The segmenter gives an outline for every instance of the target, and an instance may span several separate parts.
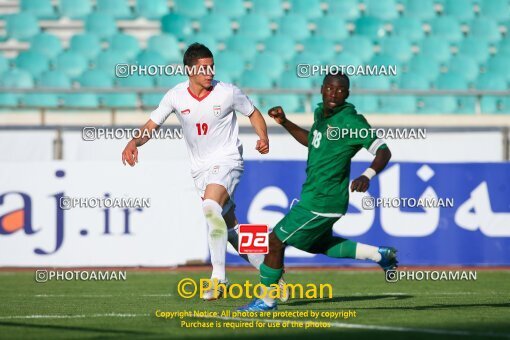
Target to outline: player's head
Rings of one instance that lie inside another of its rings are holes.
[[[211,71],[214,66],[213,54],[205,45],[198,43],[193,43],[188,48],[184,54],[183,63],[189,71],[188,75],[191,82],[198,84],[205,88],[210,88],[214,75]]]
[[[344,104],[349,95],[349,91],[350,83],[349,78],[345,74],[339,73],[334,74],[329,74],[324,77],[323,83],[321,87],[321,91],[323,102],[324,107],[331,109]]]

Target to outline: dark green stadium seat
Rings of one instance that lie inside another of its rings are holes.
[[[506,79],[502,75],[493,73],[483,73],[485,74],[480,74],[476,80],[475,85],[476,89],[480,90],[491,91],[504,91],[508,90],[508,85]]]
[[[196,42],[203,44],[209,48],[213,54],[216,54],[218,50],[218,42],[214,35],[207,33],[207,31],[203,31],[205,32],[201,32],[194,34],[191,35],[186,38],[186,43],[188,46]]]
[[[211,13],[213,14],[206,15],[200,18],[200,31],[211,35],[217,39],[221,40],[225,40],[233,34],[232,29],[232,24],[229,18],[225,15],[220,14],[216,13]]]
[[[349,35],[345,21],[336,17],[329,15],[316,20],[315,23],[316,26],[315,35],[321,36],[333,41],[337,42],[347,38]]]
[[[124,64],[128,62],[128,60],[124,59],[123,55],[117,51],[107,50],[100,53],[97,57],[95,64],[95,68],[105,72],[113,77],[115,74],[115,69],[117,64]]]
[[[150,37],[147,43],[146,51],[153,51],[158,53],[168,62],[177,62],[181,63],[182,55],[179,49],[179,45],[177,39],[173,35],[167,34],[162,34],[158,35],[154,35]]]
[[[302,15],[308,19],[316,19],[322,17],[323,13],[321,6],[321,0],[290,0],[291,7],[290,12]]]
[[[64,105],[70,108],[97,108],[99,105],[99,99],[97,95],[92,93],[67,93],[62,95],[62,100],[63,98]]]
[[[411,95],[380,95],[379,98],[379,113],[396,114],[412,114],[416,112],[416,97]]]
[[[241,17],[246,14],[246,9],[244,5],[244,0],[223,0],[221,1],[214,1],[212,12],[227,16],[227,17],[236,19]]]
[[[431,31],[432,35],[446,40],[450,42],[458,42],[462,40],[463,36],[460,24],[458,20],[454,17],[448,16],[444,16],[435,18],[430,21]]]
[[[97,69],[89,70],[84,72],[81,76],[78,81],[79,81],[81,87],[98,88],[109,88],[113,87],[113,77],[111,73],[102,71]]]
[[[133,36],[127,34],[121,33],[117,33],[110,38],[110,50],[116,51],[123,55],[126,60],[130,60],[136,56],[140,52],[140,47],[138,39]]]
[[[420,73],[416,73],[409,71],[409,73],[402,74],[399,78],[398,83],[398,88],[405,90],[430,90],[430,83],[428,79]]]
[[[236,53],[228,50],[225,50],[215,55],[215,65],[216,71],[222,71],[228,74],[232,77],[237,79],[241,76],[245,69],[245,63],[242,57]]]
[[[7,16],[6,21],[6,29],[7,37],[15,39],[24,41],[29,40],[33,36],[37,34],[40,30],[38,22],[35,16],[29,13],[18,13]]]
[[[207,13],[207,9],[206,9],[204,0],[174,0],[174,5],[173,9],[174,13],[178,14],[195,19],[199,18],[203,16]]]
[[[422,20],[429,20],[435,17],[436,15],[434,8],[434,0],[404,0],[404,14],[406,17],[419,19]]]
[[[458,104],[456,98],[452,96],[444,95],[442,96],[438,95],[436,96],[422,96],[417,99],[418,104],[418,108],[417,113],[430,114],[450,114],[455,112],[458,108]]]
[[[249,70],[244,72],[240,79],[240,85],[245,88],[264,89],[272,89],[272,82],[269,77],[256,71],[252,70]]]
[[[31,38],[30,43],[30,50],[43,54],[50,59],[54,59],[57,55],[61,53],[62,49],[62,45],[60,39],[52,34],[46,33],[39,33]]]
[[[27,71],[19,69],[12,69],[6,71],[1,74],[0,79],[0,86],[8,88],[34,88],[34,81],[32,75]]]
[[[34,15],[38,18],[43,19],[57,19],[58,16],[53,7],[51,0],[21,0],[20,5],[20,12],[27,13]]]
[[[439,62],[425,55],[417,55],[411,59],[408,65],[408,74],[416,74],[421,76],[425,78],[429,81],[434,81],[439,74],[440,70],[440,66]]]
[[[476,61],[472,58],[468,56],[464,55],[457,55],[451,59],[448,65],[448,71],[451,72],[463,74],[467,81],[473,81],[478,76],[479,72],[479,67]]]
[[[395,36],[403,37],[408,39],[412,42],[416,42],[421,40],[424,36],[424,32],[423,30],[422,23],[419,19],[406,17],[402,17],[397,19],[392,22],[392,28],[393,26],[392,34]]]
[[[101,51],[101,43],[99,38],[94,34],[85,33],[81,34],[73,35],[70,41],[70,50],[81,54],[89,60],[94,60]]]
[[[465,77],[462,73],[452,72],[442,74],[436,79],[435,86],[438,90],[468,90],[468,83]]]
[[[285,66],[282,58],[278,55],[274,53],[270,52],[265,52],[257,55],[256,56],[253,63],[253,70],[260,73],[265,75],[272,80],[274,80],[278,78],[284,70]]]
[[[258,14],[262,15],[270,19],[275,19],[280,17],[284,15],[283,5],[281,0],[257,0],[252,2],[252,12]]]
[[[138,104],[138,99],[136,94],[132,93],[110,93],[106,94],[99,94],[101,104],[106,107],[113,108],[136,108]]]
[[[31,51],[25,51],[27,52],[22,52],[16,57],[15,61],[16,67],[29,71],[34,78],[39,76],[43,72],[49,69],[49,59],[44,55],[40,53]]]
[[[173,35],[179,39],[183,39],[192,34],[192,25],[191,20],[187,17],[173,13],[169,13],[161,18],[161,29],[163,33],[167,33]]]
[[[261,105],[259,108],[264,113],[268,112],[269,109],[276,106],[282,106],[282,107],[286,113],[294,113],[303,111],[303,106],[298,95],[292,94],[277,94],[273,95],[262,95],[260,98]]]
[[[269,19],[265,16],[261,14],[249,14],[244,16],[239,19],[239,27],[238,34],[240,34],[256,40],[262,40],[270,36],[271,32]]]
[[[448,61],[451,57],[450,44],[446,40],[439,37],[432,36],[424,39],[419,43],[420,49],[420,54],[425,55],[439,62],[444,62]]]
[[[145,93],[143,94],[142,95],[142,102],[144,106],[150,107],[154,108],[158,106],[164,95],[163,93]]]
[[[494,43],[498,42],[501,38],[501,33],[498,26],[496,21],[491,18],[482,17],[478,17],[469,22],[469,35],[475,37],[486,39],[489,43]]]
[[[155,77],[156,85],[157,87],[161,87],[169,89],[174,87],[175,86],[180,83],[188,80],[188,77],[183,75],[176,75],[172,76],[160,75],[162,76]],[[215,78],[217,79],[216,75]]]
[[[277,87],[285,89],[312,89],[313,87],[312,78],[301,78],[297,76],[295,70],[289,70],[282,74],[277,82]]]
[[[301,15],[295,14],[290,14],[281,18],[279,22],[279,26],[278,31],[280,34],[288,36],[293,39],[300,41],[305,39],[310,36],[310,32],[308,28],[308,23],[305,17]]]
[[[115,20],[111,15],[103,13],[92,13],[85,17],[85,31],[89,33],[94,34],[100,38],[105,40],[111,37],[117,32],[117,28]]]
[[[494,74],[498,74],[504,77],[506,81],[510,81],[510,76],[509,57],[506,55],[502,55],[498,54],[487,61],[487,72],[493,73]]]
[[[80,1],[72,0],[60,0],[59,5],[59,12],[61,16],[66,17],[73,19],[82,19],[92,12],[92,4],[90,0],[78,0]]]
[[[257,45],[256,40],[250,37],[241,34],[237,34],[227,39],[226,44],[226,49],[233,52],[237,53],[244,58],[245,62],[253,59],[257,53]]]
[[[80,54],[76,52],[70,51],[66,51],[59,55],[56,59],[55,64],[55,68],[65,74],[72,79],[79,77],[88,67],[88,62],[86,58]]]
[[[467,37],[460,42],[459,46],[459,50],[458,54],[466,55],[471,57],[479,64],[486,62],[490,54],[490,50],[489,43],[486,39],[482,38],[474,37]]]
[[[150,88],[154,87],[154,77],[149,75],[139,75],[135,74],[125,78],[118,78],[117,81],[118,86],[122,88]]]
[[[352,103],[355,107],[358,113],[363,114],[370,113],[374,113],[379,111],[379,107],[378,100],[377,96],[371,95],[351,95],[348,100],[348,102]]]
[[[374,53],[374,49],[371,41],[369,38],[362,36],[353,36],[346,39],[341,42],[342,48],[342,53],[346,52],[352,54],[359,56],[363,62],[368,62],[372,57]]]
[[[474,7],[473,0],[444,0],[443,11],[444,15],[452,16],[463,22],[473,19],[475,15],[474,11]]]
[[[480,14],[482,16],[496,20],[504,20],[510,18],[510,6],[508,0],[479,0]]]
[[[165,58],[161,56],[158,52],[153,51],[143,50],[133,59],[134,62],[140,65],[144,65],[148,66],[153,65],[166,65]]]
[[[302,41],[304,47],[304,51],[311,51],[315,52],[320,51],[321,60],[325,62],[332,58],[335,54],[335,45],[333,41],[321,36],[314,35]]]
[[[61,105],[58,94],[46,93],[27,93],[22,96],[20,101],[22,106],[27,106],[44,107],[55,108]]]
[[[384,37],[386,33],[384,26],[384,22],[380,19],[373,17],[361,17],[355,21],[355,34],[367,37],[373,39]]]
[[[168,0],[151,0],[149,1],[136,1],[136,5],[135,9],[136,15],[146,18],[150,20],[158,20],[169,12],[168,4]]]
[[[130,8],[128,0],[96,0],[96,12],[99,14],[106,14],[111,16],[117,19],[132,19],[134,16]]]
[[[398,18],[398,13],[395,0],[364,0],[365,6],[366,6],[365,13],[368,16],[376,17],[383,20],[392,20]]]
[[[264,42],[265,51],[272,52],[277,54],[281,56],[283,60],[287,61],[295,56],[296,52],[295,43],[292,39],[286,36],[279,34],[268,37]]]
[[[71,81],[67,75],[60,71],[54,70],[52,71],[46,71],[41,74],[38,78],[37,84],[39,87],[56,88],[63,88],[67,89],[71,87]]]
[[[381,53],[391,56],[397,59],[401,63],[409,61],[413,55],[412,50],[412,46],[410,42],[406,38],[402,37],[393,36],[391,37],[386,37],[380,41]]]
[[[357,0],[344,0],[340,1],[336,0],[327,0],[328,10],[328,15],[342,19],[351,21],[356,19],[360,16],[360,12]]]

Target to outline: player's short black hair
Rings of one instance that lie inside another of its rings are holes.
[[[347,86],[348,90],[350,87],[350,81],[348,77],[348,76],[341,72],[337,72],[339,73],[330,73],[325,76],[323,80],[323,84],[327,79],[332,78],[337,78],[343,81],[347,84]]]
[[[195,65],[198,59],[207,58],[213,58],[213,54],[212,53],[205,45],[195,42],[189,46],[184,54],[183,59],[183,64],[187,66],[190,66]]]

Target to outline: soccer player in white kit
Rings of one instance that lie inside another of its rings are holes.
[[[188,81],[180,83],[165,94],[158,107],[151,113],[150,118],[142,128],[141,138],[135,138],[128,143],[122,154],[123,163],[133,166],[137,163],[138,147],[147,142],[152,132],[160,127],[171,113],[175,112],[181,124],[191,163],[191,173],[198,191],[203,201],[203,210],[208,226],[208,237],[212,268],[211,279],[216,279],[221,283],[228,284],[225,272],[225,263],[227,240],[237,249],[238,237],[237,232],[237,221],[234,212],[233,194],[243,172],[242,145],[238,137],[238,125],[235,111],[250,118],[250,122],[259,138],[255,148],[262,154],[269,153],[269,143],[266,124],[260,112],[240,89],[234,85],[213,80],[214,74],[210,72],[214,64],[213,55],[207,47],[197,42],[188,47],[183,59],[185,67],[191,70]],[[263,254],[242,256],[258,269],[263,261]],[[206,300],[213,300],[222,295],[214,294],[215,289],[211,289],[202,296]]]

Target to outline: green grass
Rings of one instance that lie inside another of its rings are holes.
[[[298,271],[289,269],[285,279],[291,283],[330,283],[333,287],[333,298],[316,300],[294,299],[279,305],[279,311],[290,310],[337,311],[356,310],[357,318],[332,320],[331,327],[326,329],[268,328],[270,323],[264,322],[265,327],[256,329],[188,329],[180,327],[180,320],[156,318],[155,311],[186,311],[200,310],[215,311],[234,310],[238,306],[246,303],[249,299],[224,299],[212,302],[203,302],[197,298],[183,299],[177,295],[177,282],[186,277],[197,279],[205,277],[205,272],[186,272],[178,271],[160,272],[128,271],[127,280],[106,282],[78,281],[53,281],[46,283],[35,283],[34,272],[0,272],[0,339],[29,338],[35,339],[106,338],[256,338],[272,336],[283,339],[312,338],[320,339],[373,338],[378,335],[393,339],[467,338],[510,338],[510,271],[478,271],[477,281],[433,282],[422,281],[386,283],[382,271]],[[258,283],[257,273],[253,271],[229,271],[229,278],[232,283],[241,283],[248,279],[253,283]],[[226,322],[218,319],[186,319],[193,320]]]

